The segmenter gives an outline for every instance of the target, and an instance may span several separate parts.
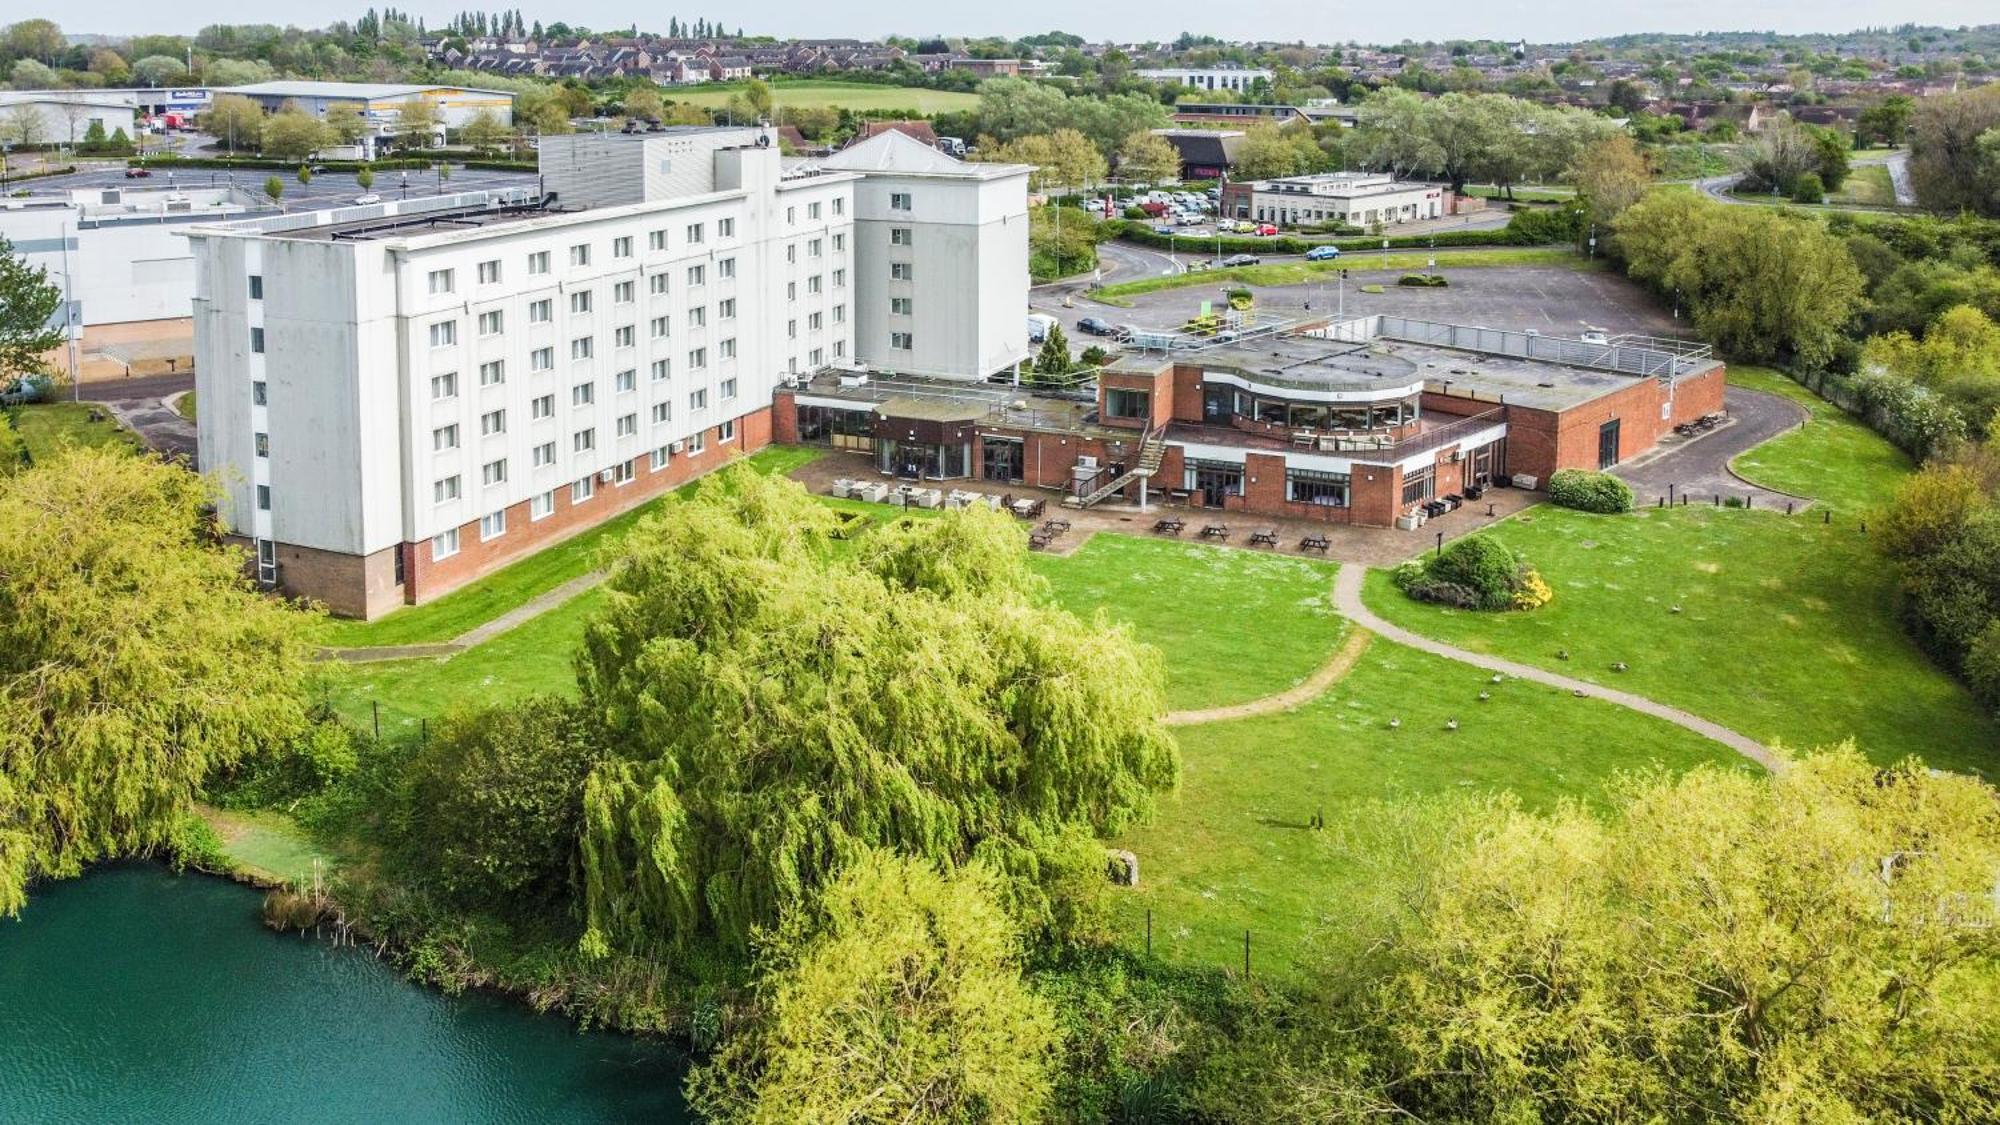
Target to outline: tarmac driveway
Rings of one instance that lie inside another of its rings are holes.
[[[1639,506],[1653,506],[1662,495],[1691,496],[1690,503],[1714,502],[1714,497],[1748,499],[1754,506],[1783,508],[1787,502],[1811,501],[1755,486],[1730,473],[1728,465],[1737,455],[1803,424],[1808,416],[1803,407],[1781,396],[1732,386],[1726,389],[1725,406],[1730,422],[1691,439],[1670,434],[1653,450],[1612,470],[1632,486]]]
[[[193,389],[194,379],[192,373],[82,384],[80,398],[103,405],[124,425],[135,432],[151,448],[163,454],[184,456],[190,467],[196,464],[198,445],[195,426],[166,404],[167,398]]]

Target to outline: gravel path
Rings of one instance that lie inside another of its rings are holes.
[[[602,583],[609,575],[604,571],[594,571],[564,583],[446,642],[403,645],[321,649],[320,658],[348,663],[368,663],[421,658],[445,658],[479,645],[567,602]]]
[[[1552,673],[1530,665],[1464,650],[1418,635],[1378,617],[1363,604],[1361,593],[1366,570],[1359,566],[1342,568],[1335,581],[1336,608],[1353,623],[1395,643],[1506,675],[1568,690],[1574,694],[1602,700],[1679,725],[1720,743],[1774,772],[1783,769],[1785,761],[1760,743],[1722,725],[1635,694]]]

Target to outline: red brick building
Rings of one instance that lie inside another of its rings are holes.
[[[1040,394],[1024,388],[825,375],[778,391],[772,418],[773,439],[871,452],[883,474],[918,479],[976,479],[1065,491],[1071,503],[1176,501],[1191,505],[1378,526],[1413,520],[1425,507],[1501,485],[1539,487],[1555,469],[1606,469],[1650,449],[1671,427],[1723,408],[1724,367],[1702,346],[1631,337],[1596,342],[1375,316],[1302,332],[1270,330],[1218,345],[1128,353],[1102,372],[1092,393]]]

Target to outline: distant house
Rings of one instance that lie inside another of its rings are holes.
[[[1191,125],[1220,125],[1241,127],[1263,122],[1285,125],[1294,121],[1310,122],[1309,116],[1299,107],[1284,105],[1265,105],[1230,103],[1181,103],[1174,108],[1173,119],[1176,123]]]
[[[1153,129],[1154,135],[1161,136],[1174,146],[1180,158],[1180,177],[1185,180],[1221,179],[1228,175],[1235,165],[1237,151],[1245,135],[1242,130],[1206,129],[1168,129]]]
[[[936,147],[938,138],[930,122],[923,120],[883,120],[865,122],[849,144],[857,144],[889,132],[897,132],[932,147]]]

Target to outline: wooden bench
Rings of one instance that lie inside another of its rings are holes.
[[[1045,550],[1051,542],[1051,536],[1040,532],[1030,533],[1029,540],[1030,550]]]
[[[1278,545],[1278,537],[1275,529],[1266,529],[1253,532],[1248,540],[1251,545],[1266,545],[1275,549]]]
[[[1216,539],[1226,541],[1231,533],[1227,525],[1218,524],[1204,525],[1200,535],[1206,539]]]
[[[1156,521],[1153,530],[1158,533],[1178,536],[1184,529],[1185,523],[1178,519],[1164,518]]]
[[[1045,534],[1055,536],[1067,533],[1071,528],[1071,523],[1065,519],[1051,518],[1044,522],[1042,529]]]
[[[1327,553],[1330,547],[1329,538],[1323,535],[1308,535],[1300,541],[1299,547],[1300,551],[1317,551],[1323,555]]]

